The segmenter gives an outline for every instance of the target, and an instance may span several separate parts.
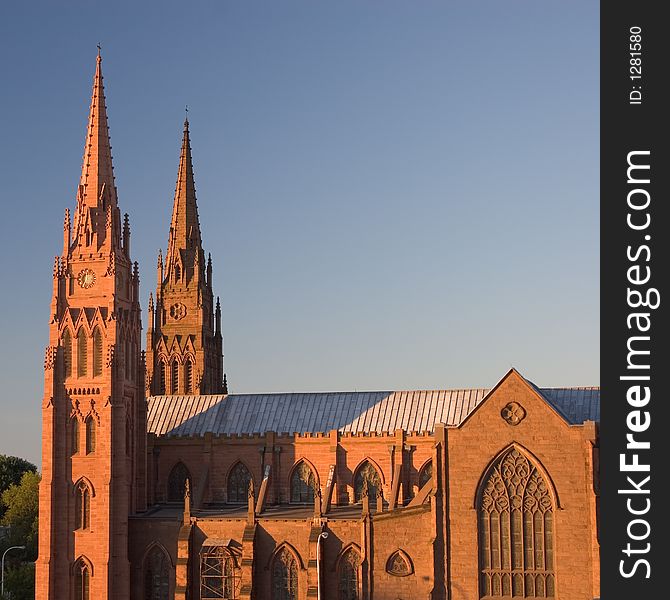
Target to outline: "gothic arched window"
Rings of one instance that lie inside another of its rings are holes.
[[[90,526],[91,492],[88,486],[84,481],[80,481],[75,488],[75,529],[88,529]]]
[[[81,557],[74,566],[75,593],[74,600],[90,600],[90,581],[91,573],[88,565]]]
[[[63,351],[64,361],[64,376],[69,378],[72,374],[72,338],[69,329],[66,329],[63,334],[62,340],[64,352]]]
[[[159,395],[164,395],[166,392],[166,371],[167,369],[165,361],[161,359],[159,363],[158,382],[158,389],[157,391]]]
[[[183,502],[185,493],[186,481],[191,479],[190,474],[186,466],[182,462],[178,462],[171,470],[168,480],[168,501]]]
[[[73,455],[78,454],[79,450],[80,437],[79,432],[79,419],[75,416],[70,420],[71,426],[71,454]]]
[[[423,488],[425,484],[432,480],[433,472],[433,465],[431,460],[424,465],[421,470],[419,474],[419,489]]]
[[[87,340],[85,332],[82,326],[79,331],[77,337],[77,376],[82,377],[87,375],[87,362],[88,358],[87,347]]]
[[[293,503],[313,503],[316,485],[316,480],[313,471],[305,461],[300,461],[294,469],[291,476],[290,487],[290,501]]]
[[[145,585],[144,600],[169,600],[169,584],[170,562],[168,557],[160,547],[154,546],[145,558],[144,569]]]
[[[97,326],[93,334],[93,376],[98,377],[102,375],[103,368],[103,364],[102,359],[103,349],[102,336],[99,328]]]
[[[338,600],[359,600],[359,578],[360,554],[353,548],[349,548],[341,557],[338,564]]]
[[[247,467],[239,461],[231,470],[228,477],[227,488],[227,500],[231,503],[246,503],[248,498],[248,492],[249,484],[252,478],[251,474]]]
[[[379,474],[375,468],[367,459],[358,469],[354,477],[354,485],[355,501],[357,502],[362,501],[363,491],[366,486],[369,498],[375,498],[379,489],[381,489],[382,482]]]
[[[491,466],[480,489],[478,508],[479,518],[480,598],[491,598],[521,596],[528,598],[555,598],[555,581],[553,561],[553,503],[547,482],[534,464],[513,446]]]
[[[179,376],[179,365],[177,359],[172,360],[171,373],[171,394],[178,394]]]
[[[194,392],[193,381],[193,365],[192,360],[188,359],[185,363],[185,393],[190,394]]]
[[[86,428],[86,454],[90,454],[95,452],[96,446],[96,425],[95,420],[93,416],[89,416],[86,420],[85,424]]]
[[[220,546],[205,546],[201,554],[201,581],[200,596],[201,600],[233,600],[238,598],[240,582],[240,575],[234,557],[228,549]]]
[[[272,566],[272,600],[297,600],[298,594],[298,571],[296,559],[293,555],[286,547],[275,555]]]

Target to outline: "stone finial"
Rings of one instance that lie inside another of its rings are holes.
[[[378,513],[384,512],[383,511],[383,492],[381,487],[377,487],[376,500],[376,508]]]
[[[314,517],[320,518],[322,515],[322,494],[320,488],[316,488],[314,495]]]
[[[190,523],[191,511],[191,498],[190,485],[190,481],[188,478],[185,480],[184,495],[184,508],[183,523],[186,525]]]
[[[367,480],[363,486],[361,497],[362,503],[362,515],[364,516],[369,515],[370,511],[369,502],[368,487]]]
[[[129,217],[128,213],[124,213],[123,230],[122,234],[123,238],[123,248],[125,252],[128,257],[130,256],[130,232]]]
[[[229,393],[228,388],[227,377],[225,373],[224,373],[222,389],[222,393],[227,395]]]
[[[247,493],[248,499],[248,523],[252,524],[255,520],[255,495],[254,488],[253,479],[250,479]]]

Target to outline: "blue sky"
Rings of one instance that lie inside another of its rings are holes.
[[[0,319],[5,343],[0,346],[0,453],[20,455],[39,464],[44,348],[47,344],[53,256],[61,251],[63,210],[75,203],[97,43],[102,42],[107,104],[120,206],[130,214],[133,256],[140,264],[143,307],[154,287],[157,250],[166,246],[185,106],[189,106],[195,175],[205,251],[213,253],[215,291],[222,299],[226,370],[232,392],[417,389],[492,386],[512,365],[541,386],[599,384],[599,17],[597,1],[432,2],[428,1],[104,2],[63,2],[3,3],[0,9],[2,220]]]

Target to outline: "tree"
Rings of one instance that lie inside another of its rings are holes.
[[[8,554],[5,566],[5,592],[11,592],[12,600],[28,600],[34,598],[34,566],[31,562],[37,559],[38,534],[39,474],[31,471],[25,471],[22,476],[19,483],[10,485],[0,496],[1,503],[5,506],[5,512],[1,520],[0,524],[9,527],[9,536],[0,541],[0,553],[14,545],[25,546],[25,550],[17,550]]]
[[[35,465],[21,458],[14,456],[9,456],[0,454],[0,500],[3,493],[12,485],[18,485],[24,473],[29,472],[37,473],[37,469]],[[4,511],[4,507],[2,501],[0,501],[0,518],[2,518]]]
[[[29,471],[24,473],[18,485],[12,485],[2,493],[2,502],[6,509],[1,521],[2,525],[11,527],[8,539],[3,541],[3,545],[22,545],[26,546],[25,559],[34,561],[37,556],[39,486],[40,476],[36,473]]]

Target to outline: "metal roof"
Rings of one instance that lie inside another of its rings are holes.
[[[303,393],[213,395],[182,396],[178,395],[148,397],[148,432],[161,436],[166,435],[201,436],[208,432],[220,435],[264,434],[267,430],[282,433],[325,433],[334,429],[344,433],[394,433],[396,429],[433,433],[436,423],[459,426],[491,390],[485,388],[470,389],[415,391]],[[599,421],[599,388],[554,388],[537,390],[569,423],[577,424],[589,420]]]
[[[552,405],[571,423],[582,423],[587,420],[600,422],[600,388],[596,387],[577,387],[575,388],[536,388],[541,395]]]

